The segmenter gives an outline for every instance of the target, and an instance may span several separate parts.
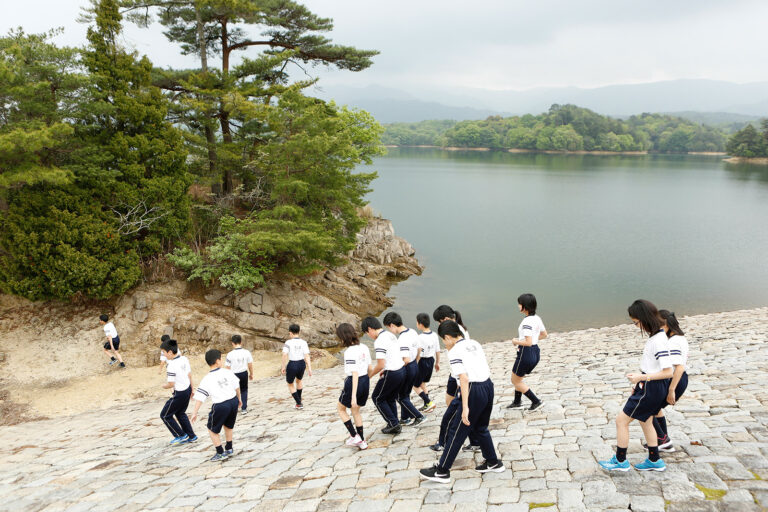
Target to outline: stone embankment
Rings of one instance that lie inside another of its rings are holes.
[[[542,343],[542,360],[534,374],[526,380],[546,404],[533,414],[505,409],[513,397],[508,372],[515,355],[511,343],[485,344],[497,388],[490,430],[508,471],[481,475],[472,470],[481,455],[462,453],[456,461],[450,486],[419,480],[418,469],[431,465],[436,456],[427,446],[436,440],[443,403],[420,428],[406,428],[395,438],[377,432],[383,423],[370,403],[362,410],[370,448],[364,451],[344,446],[346,431],[334,413],[342,376],[340,368],[317,371],[304,390],[305,410],[294,411],[282,378],[265,379],[251,385],[250,414],[239,418],[235,432],[234,457],[222,463],[206,462],[212,451],[203,419],[194,424],[201,441],[191,446],[168,447],[169,435],[158,418],[162,401],[141,401],[103,411],[0,428],[0,511],[137,511],[142,510],[299,512],[526,511],[722,511],[747,512],[764,510],[768,503],[768,308],[682,318],[690,345],[690,386],[678,405],[668,409],[669,429],[678,451],[663,455],[669,467],[665,473],[605,473],[597,467],[597,460],[610,457],[615,445],[614,419],[630,390],[624,374],[637,369],[645,340],[632,325],[554,334]],[[628,458],[636,464],[646,456],[636,424],[632,427]],[[435,378],[431,395],[440,403],[448,371],[444,367]]]

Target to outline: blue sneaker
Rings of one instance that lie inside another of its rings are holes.
[[[232,456],[233,456],[233,449],[228,449],[230,450],[225,450],[224,453],[225,457],[228,458]]]
[[[214,456],[209,459],[209,461],[213,462],[225,460],[227,457],[224,453],[218,454],[220,453],[216,453]]]
[[[627,472],[631,467],[630,463],[625,458],[625,461],[621,462],[618,461],[615,455],[608,461],[598,461],[599,465],[604,469],[610,471],[618,471]]]
[[[175,437],[171,440],[169,444],[172,445],[178,444],[178,442],[180,438],[180,435],[179,437]]]
[[[189,441],[189,438],[187,434],[183,434],[185,435],[178,437],[171,441],[170,445],[178,445],[183,444]]]
[[[193,443],[197,441],[198,441],[198,437],[196,435],[190,438],[189,438],[187,442],[189,443]]]
[[[666,466],[665,462],[661,458],[654,462],[647,458],[641,463],[634,466],[636,470],[643,471],[655,471],[662,472],[666,470]]]

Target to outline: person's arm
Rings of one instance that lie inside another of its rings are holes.
[[[248,365],[249,376],[249,380],[253,380],[254,378],[254,376],[253,363],[249,362]]]
[[[241,409],[242,407],[241,391],[238,384],[238,386],[236,389],[236,395],[239,403],[239,407],[237,408]]]
[[[190,383],[191,391],[190,398],[194,397],[195,392],[195,388],[194,385],[191,370],[188,374],[188,378]]]
[[[470,426],[469,415],[469,408],[468,404],[469,386],[468,376],[465,372],[459,375],[461,393],[462,407],[462,421],[465,425]]]
[[[525,340],[514,339],[512,340],[513,344],[521,346],[532,346],[533,344],[532,337],[530,336],[525,336]]]
[[[161,387],[164,389],[170,389],[174,387],[175,385],[175,381],[176,379],[175,374],[171,374],[170,371],[167,375],[167,379],[163,386]]]
[[[352,375],[352,390],[351,403],[351,407],[357,407],[357,400],[356,400],[358,385],[359,375],[357,371],[353,371],[351,377]]]
[[[385,360],[383,359],[377,359],[376,361],[376,365],[372,367],[369,367],[369,374],[368,372],[369,377],[372,377],[380,373],[385,367]]]
[[[284,374],[286,373],[286,369],[288,360],[288,356],[287,352],[283,352],[282,359],[282,366],[281,373]]]
[[[548,334],[546,330],[542,330],[539,335],[539,340],[546,339],[548,336]]]
[[[676,401],[676,395],[675,390],[682,376],[685,371],[685,366],[681,364],[679,365],[675,365],[671,383],[670,382],[669,390],[667,398],[667,402],[671,405],[675,405]]]
[[[439,371],[440,369],[440,357],[441,351],[439,347],[438,348],[435,353],[435,365],[434,367],[436,371]]]
[[[673,368],[665,368],[658,372],[651,374],[633,373],[627,374],[627,377],[633,385],[639,382],[644,382],[656,380],[661,380],[670,379],[673,375]]]
[[[305,360],[307,367],[308,371],[308,375],[311,377],[312,375],[312,371],[310,354],[308,353],[306,353],[304,359]]]
[[[196,399],[195,400],[195,405],[192,413],[190,417],[191,422],[195,422],[197,418],[197,414],[203,402],[202,400]]]
[[[422,348],[420,347],[418,347],[417,352],[416,361],[417,363],[420,361],[422,352]]]

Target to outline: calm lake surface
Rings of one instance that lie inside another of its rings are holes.
[[[374,209],[394,223],[395,231],[414,245],[425,272],[393,287],[389,293],[397,299],[393,308],[413,327],[418,312],[430,313],[443,302],[460,310],[473,338],[484,342],[515,337],[521,317],[515,298],[526,291],[537,295],[540,314],[550,332],[628,323],[626,308],[635,298],[645,298],[680,315],[715,312],[768,305],[768,167],[724,164],[721,157],[649,155],[645,156],[527,155],[492,152],[452,152],[433,149],[398,148],[377,159],[371,168],[380,173],[369,198]]]

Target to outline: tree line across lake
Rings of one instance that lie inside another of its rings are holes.
[[[574,105],[562,105],[554,104],[545,114],[507,117],[495,116],[479,121],[425,121],[418,123],[394,123],[385,126],[383,141],[386,145],[409,146],[425,145],[447,147],[514,149],[537,151],[606,151],[611,152],[642,151],[666,153],[723,152],[730,148],[728,135],[723,129],[693,122],[677,116],[646,113],[623,119],[614,119]],[[733,137],[739,136],[742,132],[737,132]]]
[[[18,29],[0,38],[0,291],[33,299],[103,299],[123,293],[146,276],[171,273],[174,264],[192,278],[238,290],[260,285],[271,272],[302,274],[339,261],[355,244],[357,231],[367,222],[358,214],[375,173],[355,173],[356,167],[381,152],[380,127],[369,114],[337,106],[303,94],[315,81],[304,70],[319,63],[355,72],[368,68],[377,52],[334,44],[325,35],[334,25],[295,1],[223,0],[93,0],[82,21],[88,24],[85,48],[64,48],[51,42],[57,32],[29,35]],[[199,64],[189,69],[161,69],[121,44],[124,19],[145,26],[154,20],[162,24],[167,38],[182,54],[195,56]]]

